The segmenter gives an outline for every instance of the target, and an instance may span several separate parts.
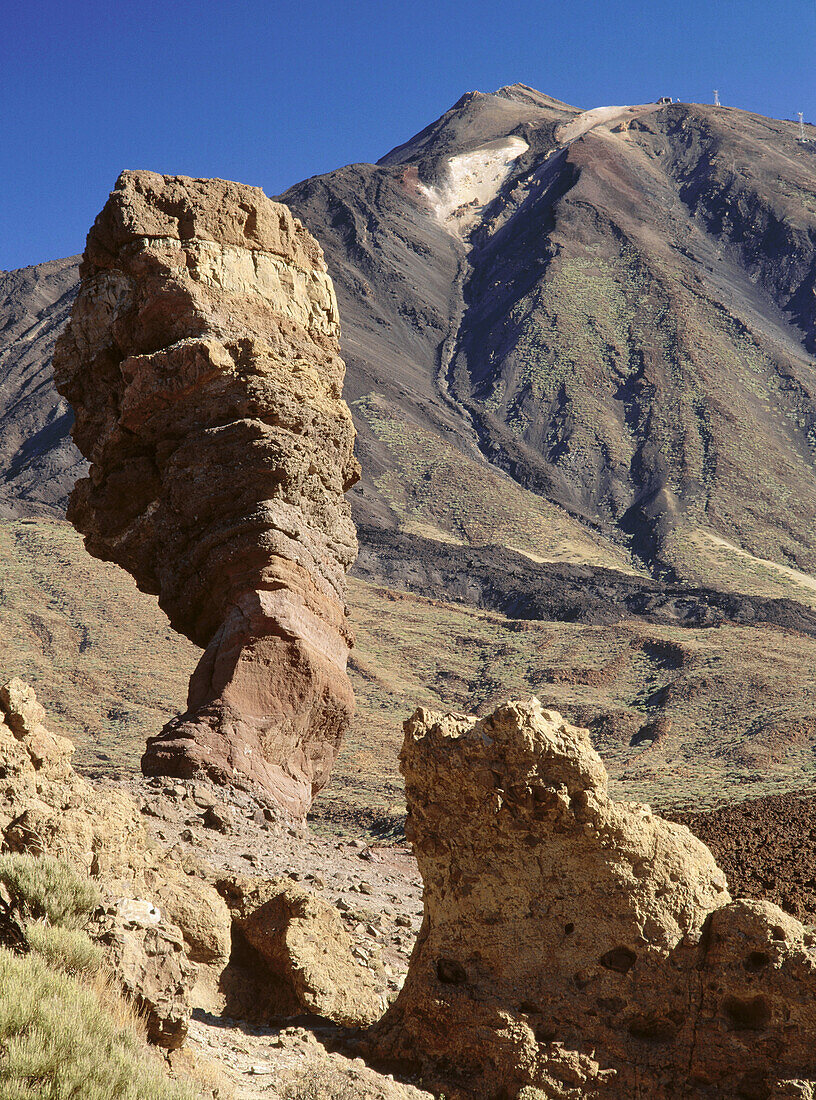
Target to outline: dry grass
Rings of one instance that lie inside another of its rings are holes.
[[[0,880],[10,892],[16,908],[26,919],[47,920],[49,924],[65,929],[76,929],[85,922],[89,913],[99,904],[100,894],[98,887],[89,879],[76,873],[68,864],[48,856],[35,856],[13,853],[0,856]]]
[[[505,698],[535,696],[573,721],[590,726],[595,744],[608,767],[616,795],[663,805],[704,806],[807,786],[816,780],[816,640],[771,627],[725,625],[715,628],[688,629],[633,621],[611,627],[539,622],[516,623],[496,614],[393,593],[353,580],[349,590],[357,641],[351,668],[359,711],[328,785],[313,808],[321,828],[345,817],[380,829],[402,812],[403,796],[397,761],[403,722],[418,705],[484,714]]]
[[[47,711],[50,729],[70,736],[79,745],[75,759],[91,774],[116,776],[136,770],[146,737],[155,732],[184,705],[188,679],[201,651],[171,630],[155,599],[138,591],[131,577],[118,567],[89,557],[79,536],[67,522],[35,520],[0,522],[0,636],[3,640],[2,678],[18,675],[33,685]]]
[[[136,1028],[113,1017],[91,987],[68,975],[55,971],[37,954],[20,957],[0,948],[0,1083],[0,1096],[8,1100],[195,1100],[193,1088],[167,1080],[159,1065],[143,1047]]]
[[[170,1079],[157,1055],[147,1048],[145,1024],[104,967],[104,949],[78,927],[100,900],[97,885],[56,859],[23,855],[0,856],[0,880],[14,899],[15,906],[26,920],[26,934],[32,952],[22,957],[0,948],[0,1097],[4,1100],[185,1100],[206,1097],[227,1099],[229,1092],[220,1076],[200,1072],[194,1061],[177,1082]]]

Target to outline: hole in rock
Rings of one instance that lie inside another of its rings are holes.
[[[612,949],[601,956],[599,961],[601,965],[607,969],[615,971],[622,974],[626,974],[634,965],[637,960],[637,956],[635,952],[626,946],[619,946]]]
[[[752,951],[743,961],[743,966],[746,971],[755,972],[762,970],[771,962],[770,957],[766,952],[760,951]]]
[[[628,1031],[631,1036],[644,1041],[657,1043],[672,1041],[676,1035],[676,1027],[671,1021],[661,1016],[643,1015],[633,1018],[628,1024]]]
[[[267,1024],[271,1019],[297,1016],[302,1010],[298,998],[291,984],[274,971],[234,925],[232,931],[232,948],[229,961],[218,980],[219,988],[224,997],[226,1014],[255,1024]]]
[[[573,922],[567,922],[564,927],[564,934],[569,935],[573,933],[575,926]]]
[[[467,979],[467,975],[463,966],[457,961],[445,958],[438,958],[436,966],[436,971],[439,981],[445,984],[463,984]]]
[[[722,1006],[725,1014],[735,1030],[750,1030],[757,1031],[765,1029],[770,1022],[772,1013],[770,1004],[766,997],[759,995],[747,998],[741,998],[734,996],[730,996],[725,999]]]

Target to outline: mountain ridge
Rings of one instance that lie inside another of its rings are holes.
[[[349,367],[346,391],[357,424],[364,479],[354,499],[355,519],[364,526],[480,546],[495,541],[539,560],[566,560],[773,597],[790,594],[781,568],[807,573],[816,567],[816,543],[810,532],[816,505],[812,461],[816,435],[816,370],[812,360],[814,267],[808,248],[816,236],[816,161],[795,139],[795,125],[736,110],[684,104],[578,109],[519,83],[488,93],[468,92],[437,120],[372,164],[354,164],[298,183],[280,196],[321,240],[337,287],[343,321],[342,348]],[[55,487],[47,501],[34,501],[12,476],[6,510],[57,512],[76,457],[65,437],[46,385],[38,389],[41,419],[60,426],[28,447]],[[490,515],[500,501],[511,501],[504,528],[472,517]],[[27,371],[47,361],[48,343],[29,348]],[[4,465],[14,474],[21,462],[8,448]],[[550,524],[557,537],[549,547],[540,524]],[[746,427],[732,414],[735,403],[751,419]],[[61,319],[56,302],[50,315],[55,330]]]

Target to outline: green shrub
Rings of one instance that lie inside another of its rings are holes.
[[[47,856],[36,857],[24,854],[0,855],[0,881],[8,889],[24,918],[36,920],[46,919],[50,924],[66,928],[76,928],[83,924],[91,910],[99,904],[100,896],[97,886],[88,878],[80,875],[64,862]]]
[[[100,969],[104,953],[103,948],[98,944],[93,942],[84,931],[36,922],[27,925],[26,932],[30,947],[53,968],[70,974],[92,976]]]
[[[35,953],[20,957],[0,947],[0,1097],[4,1100],[196,1100],[195,1090],[168,1080],[141,1044],[134,1026],[114,1019],[90,986],[49,968],[45,960]]]

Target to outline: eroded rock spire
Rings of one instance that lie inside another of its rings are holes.
[[[608,795],[606,771],[585,732],[533,701],[505,704],[484,720],[419,710],[408,722],[401,760],[409,809],[408,827],[424,882],[425,915],[403,990],[372,1034],[376,1053],[400,1064],[410,1064],[450,1097],[598,1100],[811,1097],[816,1076],[816,954],[812,932],[769,902],[730,900],[725,877],[707,848],[684,827],[664,821],[643,804],[614,802]]]
[[[124,171],[88,236],[78,298],[53,360],[57,386],[75,410],[74,440],[93,466],[72,493],[69,515],[93,555],[123,565],[144,591],[155,593],[174,627],[206,650],[190,682],[187,711],[150,740],[142,763],[145,773],[187,776],[202,772],[219,781],[246,786],[301,816],[326,780],[354,705],[345,665],[351,638],[345,622],[344,574],[356,555],[356,537],[344,493],[358,478],[351,416],[340,395],[344,376],[335,296],[320,247],[285,206],[270,201],[260,189],[229,182]]]

